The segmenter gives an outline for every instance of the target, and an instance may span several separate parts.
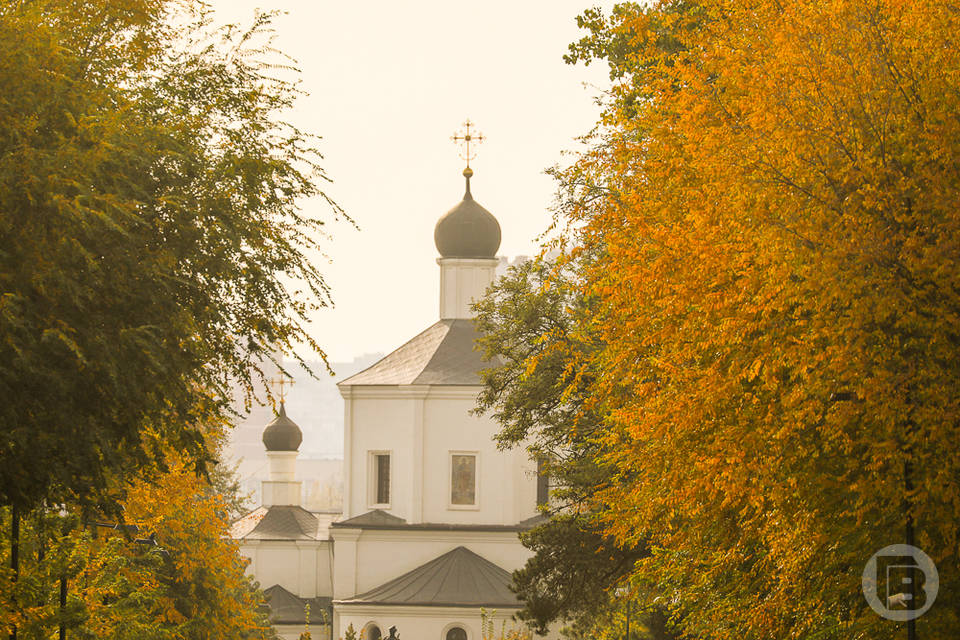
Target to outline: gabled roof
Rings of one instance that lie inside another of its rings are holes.
[[[317,539],[319,521],[317,517],[299,506],[276,505],[265,508],[259,521],[251,530],[240,537],[249,540],[310,540]]]
[[[230,537],[234,539],[243,539],[253,530],[267,512],[267,508],[263,506],[259,506],[247,513],[232,523],[230,529]]]
[[[484,362],[479,351],[474,349],[474,342],[480,335],[471,319],[447,319],[439,321],[370,367],[340,382],[338,386],[383,385],[405,385],[412,384],[435,385],[481,385],[479,370],[496,366],[496,362]]]
[[[377,527],[387,527],[398,526],[406,524],[406,520],[397,516],[388,513],[380,509],[376,509],[354,517],[345,520],[332,523],[331,526],[336,527],[358,528]]]
[[[472,607],[520,608],[520,603],[510,589],[511,574],[505,570],[464,547],[460,546],[409,572],[376,588],[349,599],[337,601],[338,604],[357,604]]]
[[[269,619],[272,624],[304,624],[306,620],[306,606],[310,605],[310,619],[312,624],[322,624],[321,611],[326,611],[327,620],[332,620],[332,601],[331,597],[301,598],[293,594],[280,585],[276,584],[264,590],[270,610]]]

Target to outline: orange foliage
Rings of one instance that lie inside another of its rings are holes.
[[[22,526],[20,579],[13,583],[8,568],[1,576],[0,618],[4,629],[15,623],[21,637],[48,637],[64,617],[70,638],[153,638],[158,640],[221,638],[274,638],[264,614],[262,596],[244,573],[246,562],[239,554],[236,543],[228,537],[225,500],[192,470],[192,465],[172,454],[173,466],[153,483],[140,482],[131,488],[124,502],[126,523],[138,525],[140,531],[130,535],[98,527],[82,526],[72,517],[30,515]],[[60,575],[67,575],[69,594],[67,610],[60,610],[57,594]],[[158,547],[143,543],[154,533]],[[45,550],[43,560],[37,558],[41,544]]]
[[[902,634],[902,625],[876,617],[860,593],[860,573],[873,552],[903,540],[907,510],[916,521],[917,543],[936,561],[941,579],[939,599],[918,624],[921,638],[951,638],[960,624],[957,523],[960,519],[960,220],[960,49],[955,45],[960,13],[947,3],[917,0],[743,1],[703,0],[621,12],[611,25],[613,34],[629,34],[628,73],[612,90],[594,148],[564,175],[575,196],[568,211],[576,251],[597,256],[582,275],[585,294],[597,301],[598,312],[583,332],[602,346],[583,366],[603,373],[593,386],[593,400],[612,416],[600,439],[617,480],[597,494],[605,524],[624,542],[648,539],[655,553],[637,566],[635,577],[665,597],[688,633],[709,638],[882,638]],[[666,53],[653,28],[670,31],[679,45]],[[911,465],[912,489],[905,488],[905,462]]]

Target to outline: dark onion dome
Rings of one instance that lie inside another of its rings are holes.
[[[436,225],[434,234],[436,246],[442,258],[494,258],[501,242],[501,230],[496,218],[488,211],[474,200],[470,191],[470,177],[474,174],[468,166],[463,173],[466,178],[466,191],[462,201],[439,219]]]
[[[264,430],[262,439],[267,451],[297,451],[302,441],[302,433],[300,427],[286,416],[284,403],[281,402],[279,414]]]

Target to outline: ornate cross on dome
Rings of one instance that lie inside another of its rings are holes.
[[[268,382],[272,388],[279,387],[279,396],[282,405],[284,402],[286,393],[285,386],[289,386],[291,387],[295,384],[294,380],[281,374],[279,377],[271,379]]]
[[[481,133],[472,131],[471,128],[475,126],[468,118],[463,124],[463,129],[451,136],[451,140],[460,145],[461,149],[460,155],[467,163],[467,170],[470,170],[470,162],[476,155],[476,146],[483,142],[485,136]],[[473,143],[473,148],[470,147]]]

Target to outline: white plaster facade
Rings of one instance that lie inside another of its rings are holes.
[[[440,267],[440,319],[461,318],[468,319],[473,317],[470,306],[483,295],[485,291],[493,282],[496,276],[496,270],[500,263],[500,259],[454,258],[438,258],[437,262]]]
[[[423,523],[512,525],[536,515],[536,467],[522,450],[498,451],[493,439],[498,427],[489,417],[470,415],[480,389],[476,386],[396,385],[392,386],[342,386],[341,391],[345,400],[345,480],[344,519],[350,518],[375,509],[381,509],[415,524]],[[469,453],[477,456],[477,503],[471,506],[452,505],[450,501],[450,461],[453,453]],[[391,503],[379,505],[371,499],[371,459],[372,453],[388,453],[391,457]]]
[[[348,613],[341,615],[341,638],[346,627],[352,624],[359,636],[360,631],[374,625],[383,630],[385,639],[388,628],[395,625],[402,640],[436,639],[444,639],[451,628],[460,627],[466,631],[467,640],[482,640],[481,613],[477,608],[447,607],[431,607],[428,611],[421,607],[385,607],[357,606]],[[507,629],[519,624],[510,619],[513,612],[493,611],[487,613],[497,632],[505,625]]]
[[[496,235],[492,253],[478,257],[441,257],[437,261],[440,267],[440,321],[374,365],[339,384],[344,403],[344,512],[337,517],[314,513],[316,528],[299,508],[300,485],[294,481],[296,451],[270,452],[271,476],[264,484],[265,505],[235,526],[243,554],[251,559],[248,571],[265,587],[277,585],[297,598],[332,598],[332,638],[342,638],[349,624],[372,640],[371,624],[386,638],[390,626],[396,626],[404,640],[446,640],[451,627],[460,626],[470,640],[481,640],[481,600],[446,602],[441,592],[428,603],[406,593],[391,599],[372,595],[428,563],[459,553],[472,567],[494,572],[502,582],[508,581],[507,573],[522,566],[531,553],[520,544],[518,533],[538,514],[536,466],[522,450],[499,451],[493,439],[499,427],[490,417],[472,415],[480,387],[477,371],[485,366],[474,349],[470,306],[494,280],[499,260],[492,255],[499,243],[499,227],[493,219]],[[501,594],[499,606],[486,606],[498,629],[520,606],[507,591],[508,602]],[[492,216],[471,200],[468,177],[467,196],[445,218],[459,211],[468,216]],[[297,638],[303,626],[277,624],[282,638]],[[473,228],[476,218],[461,226]],[[454,481],[454,462],[460,465]],[[315,637],[320,627],[310,625]]]
[[[304,598],[314,598],[319,596],[330,595],[333,591],[332,579],[333,549],[331,540],[304,541],[300,540],[252,540],[241,543],[241,553],[251,561],[247,571],[265,587],[277,584],[294,594]]]

